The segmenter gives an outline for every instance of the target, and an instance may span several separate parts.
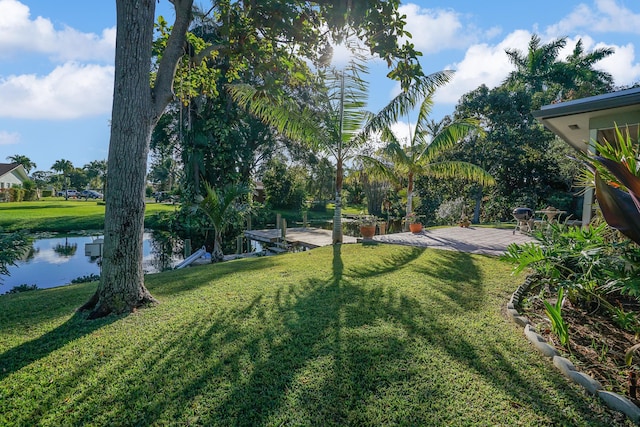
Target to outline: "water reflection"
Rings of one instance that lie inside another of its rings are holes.
[[[53,249],[54,251],[63,257],[70,257],[76,254],[78,243],[69,243],[69,239],[67,236],[65,239],[65,243],[63,244],[57,243]]]
[[[100,266],[96,257],[85,256],[85,243],[92,243],[96,236],[71,236],[69,237],[59,237],[35,239],[31,248],[22,259],[17,261],[15,266],[8,266],[9,276],[3,276],[0,285],[0,294],[7,292],[15,286],[26,284],[31,285],[35,284],[40,288],[48,288],[68,284],[74,279],[80,277],[100,274]],[[167,233],[155,231],[144,234],[143,247],[143,268],[146,273],[155,273],[171,268],[183,259],[182,252],[183,242]]]

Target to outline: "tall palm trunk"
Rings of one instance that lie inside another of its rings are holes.
[[[407,196],[406,215],[405,222],[403,230],[408,232],[410,228],[409,225],[409,216],[412,212],[413,199],[414,175],[411,171],[408,176]]]
[[[343,241],[343,236],[341,218],[341,212],[342,202],[341,197],[343,182],[343,162],[341,158],[338,158],[336,168],[336,184],[335,203],[333,227],[332,238],[332,244],[341,244]]]
[[[214,233],[214,240],[212,254],[212,262],[220,262],[224,260],[224,254],[221,243],[222,241],[222,233],[216,230]]]

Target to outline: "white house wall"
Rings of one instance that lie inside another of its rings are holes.
[[[13,187],[16,186],[22,185],[22,180],[20,179],[15,171],[12,171],[0,177],[0,190]]]

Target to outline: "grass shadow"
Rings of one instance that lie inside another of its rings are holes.
[[[177,294],[176,299],[153,310],[125,318],[116,326],[138,333],[117,338],[128,344],[123,347],[112,345],[107,360],[93,362],[94,350],[83,361],[87,364],[78,375],[87,375],[78,386],[73,372],[60,379],[69,383],[68,389],[49,390],[52,410],[35,401],[33,424],[47,424],[36,416],[49,411],[61,416],[61,424],[130,425],[420,425],[598,425],[599,420],[586,405],[576,404],[583,399],[580,392],[566,385],[552,366],[541,370],[549,378],[529,377],[530,355],[513,354],[522,335],[501,330],[512,326],[493,324],[504,320],[493,311],[467,313],[463,319],[457,314],[461,304],[455,297],[432,301],[447,271],[427,265],[434,258],[421,257],[408,248],[381,252],[399,266],[395,282],[401,282],[422,268],[424,283],[417,287],[385,283],[391,273],[385,260],[374,259],[379,276],[369,267],[358,277],[361,253],[344,246],[321,258],[324,265],[289,280],[267,264],[264,278],[251,286],[226,286],[225,280],[205,281],[213,287],[184,285],[195,291],[189,296],[170,285],[165,296]],[[476,267],[468,273],[473,284],[483,273]],[[317,263],[315,254],[301,254],[308,263]],[[472,294],[466,298],[485,301],[487,296]],[[457,257],[433,260],[446,260],[454,269]],[[279,270],[287,267],[279,258]],[[472,307],[480,302],[466,301]]]
[[[34,362],[49,355],[62,347],[68,343],[87,335],[115,321],[119,318],[115,316],[108,316],[101,320],[89,321],[86,320],[88,314],[76,312],[71,318],[61,325],[49,331],[35,339],[31,340],[19,345],[12,347],[0,354],[0,381],[13,373]]]

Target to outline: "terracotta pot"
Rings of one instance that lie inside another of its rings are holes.
[[[360,228],[360,232],[363,238],[366,239],[371,239],[375,234],[376,230],[376,226],[374,225],[361,225]]]
[[[422,223],[415,222],[417,223],[413,223],[409,224],[410,231],[413,233],[417,233],[421,231],[422,231],[423,225],[422,227]]]

